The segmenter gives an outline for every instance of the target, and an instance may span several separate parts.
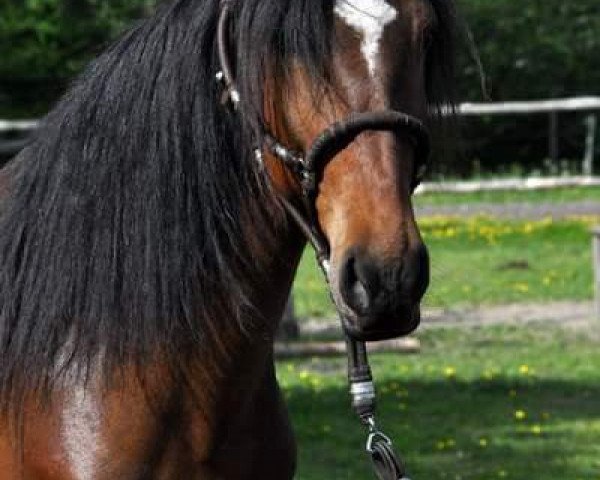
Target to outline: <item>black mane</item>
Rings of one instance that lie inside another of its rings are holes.
[[[68,365],[86,368],[101,354],[106,369],[146,358],[160,350],[164,361],[176,370],[183,353],[211,341],[211,335],[225,325],[242,330],[252,305],[245,285],[262,274],[261,265],[247,253],[252,250],[242,226],[250,220],[261,227],[266,241],[277,233],[268,227],[273,224],[271,192],[252,161],[252,148],[261,119],[263,85],[266,69],[286,78],[290,66],[297,60],[316,78],[326,79],[332,32],[333,0],[244,0],[237,2],[231,41],[237,52],[236,72],[250,121],[244,124],[220,106],[220,90],[213,78],[218,69],[215,39],[219,0],[176,0],[161,7],[153,17],[140,23],[93,63],[43,123],[31,145],[9,165],[10,190],[0,207],[0,401],[4,406],[17,405],[25,391],[50,391]]]

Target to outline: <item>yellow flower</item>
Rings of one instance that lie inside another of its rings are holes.
[[[513,287],[516,291],[521,293],[525,293],[529,292],[530,288],[528,284],[524,283],[515,283],[513,286]]]
[[[486,448],[488,445],[488,440],[485,438],[480,438],[479,440],[479,444],[482,448]]]
[[[519,367],[519,373],[523,375],[526,375],[530,373],[530,369],[528,365],[524,364]]]
[[[447,440],[441,439],[443,440],[438,440],[436,443],[436,448],[439,450],[444,450],[448,448],[453,448],[456,444],[455,440],[453,439],[445,439]]]
[[[306,380],[310,377],[310,373],[306,370],[302,370],[299,374],[299,378],[302,380]]]
[[[526,419],[527,415],[527,413],[523,410],[516,410],[514,414],[515,418],[516,419],[520,421]]]
[[[456,370],[455,368],[451,366],[447,366],[444,370],[444,373],[446,377],[450,378],[454,378],[456,375]]]
[[[542,432],[542,428],[540,425],[536,424],[531,427],[531,432],[535,435],[540,435]]]

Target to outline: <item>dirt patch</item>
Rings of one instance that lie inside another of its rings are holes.
[[[509,324],[520,325],[536,323],[543,324],[551,324],[575,330],[588,331],[592,334],[600,337],[600,318],[595,317],[594,302],[574,302],[566,301],[529,304],[516,304],[446,309],[424,309],[420,329],[448,327],[466,327]],[[301,336],[318,337],[334,337],[342,334],[338,319],[310,319],[300,323]]]

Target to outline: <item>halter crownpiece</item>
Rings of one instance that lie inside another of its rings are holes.
[[[319,225],[315,204],[319,185],[326,163],[351,144],[362,133],[369,131],[382,131],[409,137],[413,144],[417,173],[413,186],[421,180],[430,152],[430,135],[422,121],[406,113],[392,110],[374,112],[354,113],[344,120],[331,125],[320,134],[305,155],[290,150],[267,131],[262,132],[263,145],[255,150],[256,161],[263,166],[263,147],[275,157],[296,177],[301,187],[304,213],[280,194],[279,198],[283,206],[314,248],[318,262],[329,284],[329,244]],[[348,377],[353,408],[368,432],[366,450],[371,457],[375,472],[380,480],[408,480],[403,464],[393,450],[391,440],[376,427],[375,416],[376,393],[364,339],[353,329],[349,327],[350,323],[336,306],[346,337],[348,361]],[[223,90],[222,103],[230,106],[233,111],[243,116],[242,100],[233,75],[230,60],[227,34],[233,0],[222,0],[217,29],[217,43],[220,71],[215,75]]]

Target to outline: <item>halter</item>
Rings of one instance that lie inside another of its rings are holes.
[[[413,144],[417,174],[413,183],[413,187],[421,181],[430,152],[430,135],[422,121],[406,113],[392,110],[374,112],[354,113],[344,120],[332,124],[319,135],[305,155],[292,151],[267,132],[263,132],[264,145],[255,149],[256,162],[263,166],[263,149],[267,149],[273,156],[280,160],[297,179],[301,187],[304,213],[282,195],[278,196],[285,209],[303,233],[315,251],[318,262],[329,286],[329,245],[319,225],[315,204],[319,185],[326,163],[352,143],[364,131],[380,131],[409,136]],[[407,480],[404,466],[392,448],[392,442],[377,426],[375,420],[375,389],[365,343],[368,339],[361,335],[334,302],[345,333],[348,359],[348,376],[352,407],[368,431],[366,451],[370,454],[375,472],[380,480]],[[221,69],[216,76],[223,89],[223,101],[229,105],[233,111],[240,112],[241,96],[235,82],[231,67],[227,34],[232,6],[235,0],[221,0],[217,32],[218,55]]]

